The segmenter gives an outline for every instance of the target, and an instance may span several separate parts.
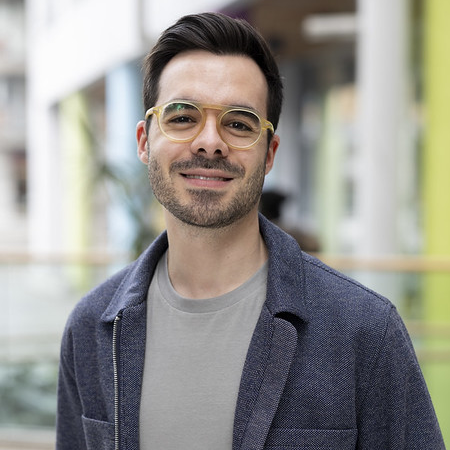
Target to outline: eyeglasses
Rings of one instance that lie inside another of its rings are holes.
[[[153,114],[157,116],[159,126],[161,131],[169,140],[180,143],[193,141],[202,131],[206,122],[206,116],[205,109],[212,109],[220,111],[217,117],[217,131],[223,141],[229,146],[235,149],[244,150],[251,148],[260,140],[264,130],[269,130],[273,135],[274,129],[272,123],[262,118],[253,110],[248,108],[207,104],[178,100],[150,108],[145,115],[146,120]]]

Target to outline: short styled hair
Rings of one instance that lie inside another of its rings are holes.
[[[145,111],[155,105],[159,94],[159,83],[162,71],[172,58],[183,52],[191,50],[204,50],[217,55],[233,55],[246,56],[254,60],[264,74],[268,87],[267,110],[267,118],[276,129],[281,111],[283,96],[283,86],[276,61],[268,45],[259,32],[243,19],[235,19],[221,13],[208,12],[199,14],[188,15],[181,18],[173,25],[164,31],[151,51],[143,61],[143,99]]]

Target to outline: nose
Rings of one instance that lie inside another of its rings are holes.
[[[226,143],[222,139],[218,132],[216,116],[213,114],[208,114],[203,128],[197,137],[191,142],[191,151],[195,154],[203,153],[203,156],[212,158],[227,157],[229,153],[229,149]]]

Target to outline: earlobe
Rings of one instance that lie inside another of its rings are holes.
[[[137,149],[138,157],[144,164],[148,164],[148,154],[147,147],[148,137],[146,131],[146,121],[142,120],[137,123],[136,129]]]
[[[280,141],[280,137],[276,134],[272,137],[267,154],[266,161],[266,167],[265,174],[267,175],[271,170],[273,166],[274,162],[275,155],[278,149]]]

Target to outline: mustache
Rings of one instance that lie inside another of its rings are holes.
[[[198,155],[194,155],[193,157],[187,160],[182,160],[173,162],[170,166],[170,172],[175,171],[180,171],[192,169],[201,169],[218,170],[226,172],[234,176],[242,177],[245,173],[245,169],[224,159],[209,159]]]

